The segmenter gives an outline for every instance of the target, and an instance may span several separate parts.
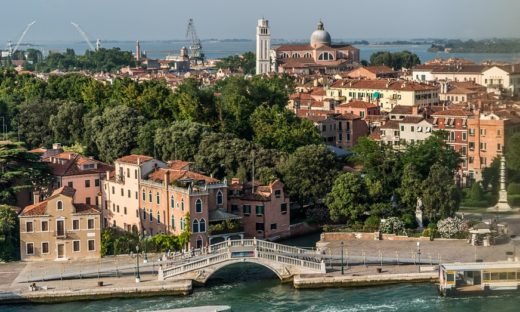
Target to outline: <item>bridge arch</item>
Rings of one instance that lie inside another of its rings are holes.
[[[261,266],[268,269],[272,272],[282,281],[283,281],[287,278],[283,276],[282,277],[282,273],[272,266],[257,258],[240,258],[242,259],[231,260],[225,261],[212,266],[211,270],[207,270],[203,271],[207,274],[203,274],[202,278],[198,278],[197,281],[204,284],[217,272],[223,268],[228,266],[237,264],[242,263],[253,263]]]

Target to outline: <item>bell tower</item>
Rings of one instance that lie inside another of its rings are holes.
[[[271,63],[270,62],[270,39],[271,35],[268,20],[263,18],[258,20],[258,24],[256,30],[256,75],[263,74],[270,72]]]

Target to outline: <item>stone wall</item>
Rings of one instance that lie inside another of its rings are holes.
[[[380,234],[377,232],[368,233],[362,232],[325,232],[321,234],[320,241],[336,241],[359,240],[380,240],[403,241],[422,241],[429,240],[429,237],[415,237],[401,236],[393,234]]]

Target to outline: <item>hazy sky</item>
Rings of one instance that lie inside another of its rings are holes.
[[[256,20],[263,16],[270,20],[273,38],[296,39],[306,39],[314,29],[317,21],[321,18],[333,38],[355,39],[412,38],[465,38],[520,37],[520,0],[316,0],[149,0],[0,0],[1,15],[0,20],[0,47],[9,39],[15,41],[29,22],[38,20],[24,41],[59,41],[82,40],[69,22],[78,22],[91,38],[125,40],[184,39],[187,20],[193,17],[200,38],[243,38],[254,39]]]

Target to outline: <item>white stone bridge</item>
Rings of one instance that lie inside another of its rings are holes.
[[[213,273],[226,266],[237,263],[246,262],[255,263],[265,267],[272,271],[283,281],[290,280],[294,275],[305,274],[326,273],[325,263],[320,258],[315,251],[279,244],[262,240],[252,239],[242,239],[240,240],[230,240],[209,246],[207,254],[195,257],[181,264],[172,263],[159,269],[159,280],[176,279],[189,279],[203,284],[210,278]]]

